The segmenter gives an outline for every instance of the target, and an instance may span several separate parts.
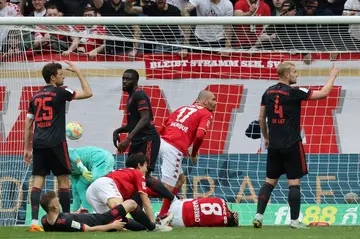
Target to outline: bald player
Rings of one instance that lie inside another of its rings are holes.
[[[161,170],[162,172],[162,176],[161,180],[165,187],[172,191],[175,196],[183,183],[184,174],[182,170],[181,163],[183,156],[189,156],[189,147],[193,144],[191,156],[194,165],[198,162],[197,154],[213,118],[212,113],[214,110],[217,103],[215,95],[210,91],[202,90],[199,94],[195,104],[188,106],[184,106],[179,108],[170,115],[164,122],[160,131],[161,139],[159,155],[162,160]],[[169,200],[165,199],[161,210],[158,216],[163,216],[168,210],[171,203]]]

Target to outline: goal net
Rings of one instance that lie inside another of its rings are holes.
[[[207,197],[220,197],[226,199],[231,210],[239,211],[241,225],[249,225],[256,212],[257,194],[265,179],[266,163],[266,153],[257,120],[261,97],[264,91],[277,80],[276,67],[283,61],[294,61],[298,70],[298,86],[318,90],[326,81],[333,61],[342,70],[328,99],[302,102],[301,134],[307,159],[309,174],[302,179],[301,189],[302,197],[301,217],[304,223],[317,222],[327,222],[333,225],[357,225],[359,184],[359,156],[360,146],[358,142],[360,109],[359,99],[360,83],[358,79],[360,63],[360,33],[359,20],[352,17],[321,17],[314,19],[305,17],[269,18],[254,17],[214,18],[144,18],[97,18],[49,18],[43,19],[17,18],[2,20],[0,28],[1,35],[0,82],[0,225],[28,224],[31,218],[30,191],[32,186],[31,171],[23,162],[24,121],[28,103],[33,93],[45,84],[40,71],[46,62],[70,60],[74,61],[86,76],[95,94],[90,100],[70,103],[67,113],[67,121],[78,121],[84,127],[84,135],[77,141],[68,141],[69,147],[98,146],[115,153],[111,138],[113,130],[126,122],[124,115],[127,94],[122,92],[122,73],[127,69],[136,69],[140,75],[139,85],[150,96],[156,125],[160,127],[164,119],[178,107],[193,104],[200,90],[207,89],[216,94],[217,104],[212,124],[201,147],[198,164],[194,166],[188,158],[181,161],[187,180],[180,193],[185,198]],[[290,212],[287,202],[288,185],[284,175],[274,190],[264,218],[265,225],[284,225],[289,223]],[[74,75],[68,74],[65,83],[69,88],[80,89],[80,84]],[[53,176],[49,176],[43,191],[58,189]],[[117,168],[124,167],[124,155],[117,155]],[[160,200],[153,199],[155,211],[159,208]],[[160,175],[159,159],[155,175]]]

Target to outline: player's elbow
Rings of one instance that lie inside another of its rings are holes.
[[[196,134],[196,138],[199,140],[201,140],[205,137],[206,131],[202,129],[198,129]]]

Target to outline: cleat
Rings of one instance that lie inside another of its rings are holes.
[[[262,224],[263,216],[260,214],[256,214],[255,219],[254,217],[253,224],[254,228],[262,228]]]
[[[31,224],[30,231],[31,232],[44,232],[43,228],[39,225],[33,224],[32,226]]]
[[[156,225],[155,229],[151,232],[168,232],[172,230],[172,227],[169,226],[165,226],[160,224],[156,224]]]
[[[168,226],[173,218],[174,216],[174,214],[172,213],[168,213],[166,216],[161,219],[160,218],[159,224],[162,226]]]
[[[300,222],[297,220],[291,220],[290,224],[290,228],[299,229],[309,229],[304,223]]]

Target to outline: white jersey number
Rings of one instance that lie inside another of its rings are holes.
[[[178,115],[176,121],[182,123],[187,119],[194,113],[199,109],[190,107],[185,107],[180,110]],[[188,112],[185,115],[185,113],[187,110]]]
[[[208,203],[204,203],[200,205],[201,207],[201,212],[205,215],[214,215],[221,216],[222,214],[222,206],[217,203],[212,203],[214,204]]]

